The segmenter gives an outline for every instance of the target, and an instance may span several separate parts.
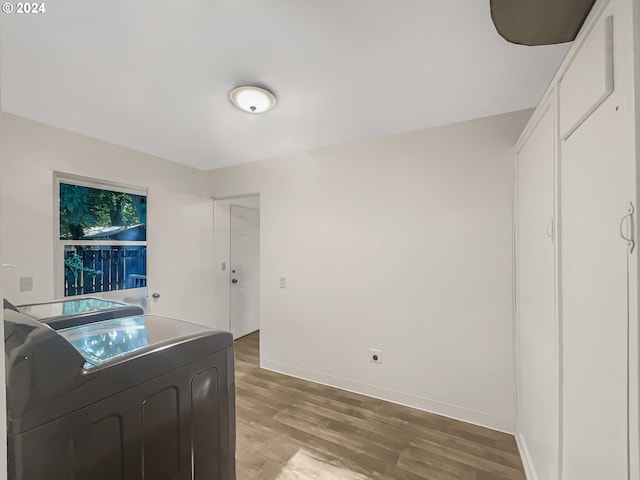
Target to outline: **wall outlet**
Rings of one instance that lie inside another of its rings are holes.
[[[21,292],[32,291],[33,289],[33,277],[20,277],[20,290]]]
[[[282,276],[279,279],[279,284],[280,288],[284,289],[288,287],[287,286],[286,277]]]
[[[369,349],[369,361],[373,363],[376,363],[381,364],[382,362],[382,352],[381,350],[373,349]]]

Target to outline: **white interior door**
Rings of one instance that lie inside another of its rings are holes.
[[[619,107],[627,101],[618,89],[620,82],[601,83],[616,90],[602,102],[598,90],[592,96],[588,90],[565,89],[568,96],[574,96],[575,101],[562,103],[564,90],[560,90],[561,112],[593,110],[580,125],[561,145],[561,186],[560,190],[561,236],[563,373],[563,480],[577,480],[628,479],[628,306],[627,243],[620,238],[621,219],[627,212],[630,200],[628,180],[633,169],[633,156],[628,147],[630,139],[624,135],[626,118]],[[597,51],[598,43],[586,44],[583,57],[578,57],[567,76],[572,75],[577,79],[597,75],[607,64],[603,58],[612,51],[607,42],[600,41],[601,48]],[[605,28],[611,19],[606,17],[601,20],[602,30],[596,29],[593,36],[609,34]]]
[[[236,339],[260,329],[260,214],[259,210],[232,205],[230,209],[230,265],[231,269],[230,302],[230,330]]]
[[[213,284],[213,202],[211,198],[172,192],[150,187],[148,197],[148,256],[147,260],[149,307],[150,313],[163,315],[207,325],[213,325],[213,312],[210,301]]]
[[[531,464],[536,466],[537,478],[551,480],[558,479],[559,423],[559,373],[558,344],[555,309],[554,224],[554,167],[555,147],[553,94],[547,102],[546,109],[519,152],[517,158],[518,179],[517,190],[517,345],[518,359],[517,422],[519,439],[529,453]]]

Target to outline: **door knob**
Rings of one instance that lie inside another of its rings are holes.
[[[160,294],[156,292],[157,293],[153,293],[152,296],[152,298],[157,300],[158,299],[160,298]]]
[[[232,279],[232,283],[235,284],[239,281],[236,279]]]

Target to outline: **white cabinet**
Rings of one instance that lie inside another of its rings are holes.
[[[617,82],[618,72],[612,72],[614,62],[607,58],[615,52],[603,46],[613,43],[613,11],[611,7],[598,22],[573,63],[560,83],[560,111],[561,125],[574,123],[562,120],[565,114],[582,120],[560,144],[561,292],[562,296],[561,311],[563,347],[562,365],[563,385],[562,391],[563,477],[568,480],[628,479],[628,308],[627,245],[620,235],[620,224],[633,198],[626,181],[634,169],[632,138],[625,138],[624,122],[629,121],[620,107],[624,101],[623,82]],[[565,89],[565,78],[604,77],[592,83],[601,87],[601,91],[584,90],[579,97]],[[613,78],[613,89],[607,97],[605,77]],[[571,98],[571,108],[564,107],[563,94]],[[576,109],[589,114],[582,117],[573,113]]]
[[[516,320],[517,382],[517,426],[519,443],[527,453],[528,469],[535,472],[530,475],[541,479],[556,480],[558,476],[559,400],[559,366],[555,309],[554,222],[554,189],[555,147],[554,138],[555,116],[554,96],[550,96],[532,122],[517,152],[516,165],[517,177],[515,211],[516,239],[516,277],[517,305]]]
[[[518,367],[517,436],[529,478],[541,480],[638,480],[638,381],[637,254],[623,237],[635,237],[635,223],[627,215],[636,205],[637,122],[635,101],[637,56],[633,20],[637,3],[632,0],[598,1],[517,146],[516,248],[516,342]],[[555,256],[544,242],[542,223],[555,199]],[[550,191],[549,165],[555,165],[557,176]]]

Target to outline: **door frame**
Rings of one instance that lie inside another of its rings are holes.
[[[230,208],[232,204],[247,208],[253,208],[259,210],[260,220],[262,226],[262,210],[260,193],[249,193],[247,194],[224,197],[211,197],[214,201],[214,263],[215,267],[213,301],[214,326],[227,331],[231,331],[230,304],[231,267],[230,263],[231,241]],[[260,296],[259,310],[260,314],[260,322],[262,327],[262,306],[263,280],[262,276],[263,256],[262,242],[263,238],[261,227],[260,232],[260,284],[259,288]],[[257,206],[249,204],[252,201],[257,201]]]

